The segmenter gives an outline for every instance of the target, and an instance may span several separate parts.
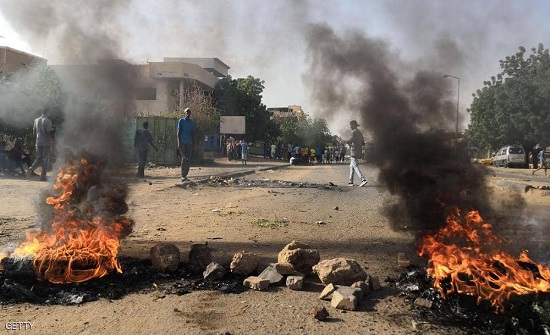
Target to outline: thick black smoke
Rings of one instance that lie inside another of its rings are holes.
[[[79,152],[86,152],[106,159],[111,166],[116,166],[124,161],[122,138],[125,134],[125,118],[134,111],[130,99],[135,79],[131,65],[116,59],[121,58],[121,40],[126,36],[122,25],[117,17],[127,9],[132,1],[70,1],[53,2],[33,0],[23,2],[6,0],[2,2],[1,7],[4,16],[21,36],[33,44],[43,45],[48,55],[63,62],[63,67],[50,64],[61,80],[62,89],[67,95],[64,107],[64,123],[55,125],[56,150],[62,164],[63,155],[73,156]],[[17,125],[28,123],[32,124],[32,120],[39,115],[41,110],[48,107],[47,97],[36,99],[29,99],[11,92],[2,96],[3,108],[2,120]],[[27,86],[33,79],[31,75],[25,78]]]
[[[53,168],[51,181],[54,181],[59,167],[64,166],[68,160],[80,159],[78,157],[94,157],[106,166],[102,185],[93,185],[100,188],[100,192],[108,193],[110,188],[125,189],[126,185],[119,185],[118,173],[125,162],[123,139],[127,132],[127,119],[134,111],[132,103],[133,84],[135,80],[134,67],[122,60],[121,40],[126,35],[118,16],[126,11],[131,1],[44,1],[32,0],[23,2],[6,0],[0,4],[3,15],[22,37],[34,45],[43,45],[46,54],[62,62],[62,66],[49,64],[61,81],[60,85],[65,97],[62,106],[56,106],[63,110],[63,124],[55,124],[55,150],[56,164]],[[39,115],[42,109],[52,107],[46,96],[33,99],[17,93],[17,90],[5,89],[1,98],[0,117],[5,122],[19,126],[27,124],[32,127],[32,120]],[[10,81],[10,85],[32,85],[35,78],[30,70],[30,74]],[[39,208],[39,215],[44,218],[48,209]],[[39,199],[39,204],[43,207],[45,202]],[[116,185],[111,182],[116,179]]]
[[[392,225],[396,228],[407,226],[415,230],[433,230],[444,226],[449,207],[456,206],[463,210],[479,209],[482,214],[491,211],[485,187],[484,171],[470,164],[465,145],[455,146],[456,106],[456,90],[448,79],[443,78],[443,74],[423,69],[415,70],[402,63],[385,42],[367,37],[361,33],[352,31],[340,36],[326,25],[312,25],[307,36],[308,82],[313,97],[327,114],[347,115],[346,126],[351,119],[357,119],[364,133],[372,136],[374,146],[369,153],[380,170],[380,179],[392,193],[398,196],[399,203],[386,208]]]

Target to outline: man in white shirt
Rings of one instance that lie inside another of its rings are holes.
[[[33,134],[36,140],[35,146],[36,150],[36,156],[34,162],[28,169],[26,175],[28,177],[32,176],[34,170],[39,166],[41,166],[41,172],[40,181],[46,181],[46,173],[49,167],[50,148],[52,143],[52,131],[54,130],[50,119],[48,119],[48,112],[46,109],[42,111],[42,115],[34,120],[33,129]]]
[[[356,174],[361,180],[359,187],[363,187],[368,183],[357,163],[357,159],[361,158],[362,152],[362,148],[364,144],[364,140],[362,132],[356,128],[359,126],[356,120],[350,121],[350,126],[352,130],[352,134],[350,138],[347,142],[351,147],[350,160],[350,168],[349,181],[348,186],[354,186],[354,174]]]

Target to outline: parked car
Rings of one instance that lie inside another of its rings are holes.
[[[493,166],[512,167],[516,167],[527,168],[526,156],[524,148],[520,145],[508,145],[501,148],[497,151],[493,157]]]

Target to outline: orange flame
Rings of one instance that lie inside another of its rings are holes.
[[[54,283],[83,282],[93,278],[100,278],[113,271],[122,272],[116,257],[120,244],[120,239],[129,233],[133,224],[131,220],[119,215],[113,215],[109,197],[98,198],[94,203],[84,199],[91,186],[97,186],[100,180],[103,167],[99,162],[91,163],[86,159],[75,160],[68,159],[67,164],[59,170],[54,188],[60,192],[59,197],[48,197],[45,202],[54,208],[53,219],[49,224],[47,231],[33,232],[27,232],[27,239],[13,252],[13,256],[20,257],[31,257],[39,280],[44,279]]]
[[[497,247],[501,242],[491,231],[492,225],[484,222],[482,218],[477,211],[471,211],[462,220],[458,209],[454,208],[447,218],[447,225],[434,235],[425,236],[419,250],[419,255],[429,257],[428,273],[434,280],[434,286],[439,289],[443,297],[456,293],[469,295],[477,297],[477,303],[488,301],[497,313],[505,310],[504,303],[515,295],[523,295],[544,292],[550,292],[550,268],[541,264],[537,264],[527,256],[527,251],[523,251],[517,259],[503,251],[499,251]],[[534,272],[522,266],[520,262],[537,271]]]

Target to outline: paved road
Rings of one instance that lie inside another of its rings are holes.
[[[213,175],[224,177],[238,177],[268,171],[262,175],[262,178],[270,178],[269,173],[282,168],[295,172],[285,176],[287,181],[321,184],[330,183],[344,186],[347,184],[349,173],[349,163],[320,164],[291,166],[287,161],[258,158],[254,158],[245,166],[238,162],[233,161],[231,162],[224,158],[215,158],[215,165],[209,166],[192,168],[190,175],[191,180],[196,181],[204,180]],[[544,175],[544,170],[537,171],[535,175],[532,175],[532,169],[497,168],[497,167],[488,166],[489,174],[500,179],[506,179],[513,183],[517,182],[525,184],[550,185],[550,171],[548,177]],[[378,182],[378,169],[372,164],[360,163],[360,167],[370,183],[366,186],[381,186]],[[276,179],[277,174],[275,172],[272,179]],[[359,182],[356,177],[356,185]]]
[[[526,181],[528,180],[541,183],[545,183],[550,184],[550,170],[547,177],[544,174],[544,170],[535,171],[535,175],[533,175],[533,169],[523,169],[505,168],[501,168],[489,166],[488,169],[497,177],[513,179],[521,180]]]

